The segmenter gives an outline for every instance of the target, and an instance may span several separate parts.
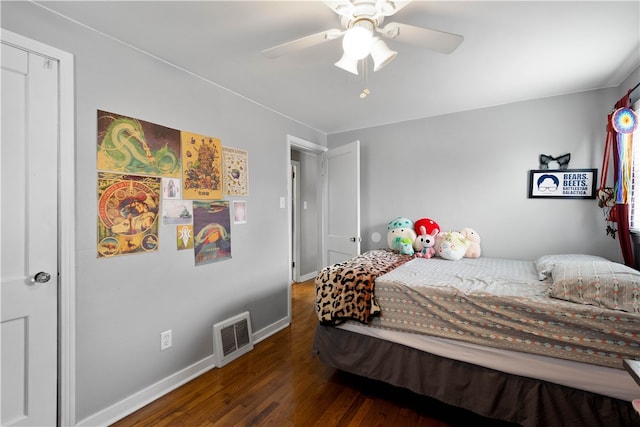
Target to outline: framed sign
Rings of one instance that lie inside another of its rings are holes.
[[[597,179],[597,169],[568,169],[564,170],[530,170],[528,188],[528,198],[554,198],[587,199],[595,199],[595,183]]]

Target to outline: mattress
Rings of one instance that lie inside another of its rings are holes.
[[[522,352],[505,350],[456,340],[376,328],[353,322],[347,322],[335,327],[349,331],[413,348],[435,355],[476,365],[515,375],[536,379],[627,401],[631,401],[640,397],[640,388],[629,374],[624,370],[566,360]]]
[[[370,327],[426,335],[512,351],[516,351],[613,368],[622,369],[623,358],[640,358],[640,315],[565,301],[549,297],[550,279],[540,281],[533,261],[482,258],[451,261],[438,258],[425,259],[416,258],[375,279],[375,297],[382,313],[371,320]]]

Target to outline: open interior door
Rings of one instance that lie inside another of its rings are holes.
[[[344,261],[360,254],[361,241],[360,228],[360,144],[358,140],[348,144],[328,151],[324,154],[323,165],[324,186],[323,245],[323,262],[324,266]]]

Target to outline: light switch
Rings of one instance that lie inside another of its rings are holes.
[[[285,197],[280,197],[280,208],[284,209],[285,207],[286,209],[286,201]]]

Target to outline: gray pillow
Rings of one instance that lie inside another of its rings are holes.
[[[553,255],[546,255],[542,256],[535,261],[535,266],[539,280],[544,280],[551,276],[551,273],[555,265],[560,262],[585,261],[599,260],[600,261],[608,261],[607,259],[598,256],[585,254],[557,254]]]
[[[593,260],[578,262],[561,262],[555,265],[552,271],[553,283],[550,294],[552,297],[578,303],[635,313],[640,313],[640,272],[624,265],[608,261]]]

